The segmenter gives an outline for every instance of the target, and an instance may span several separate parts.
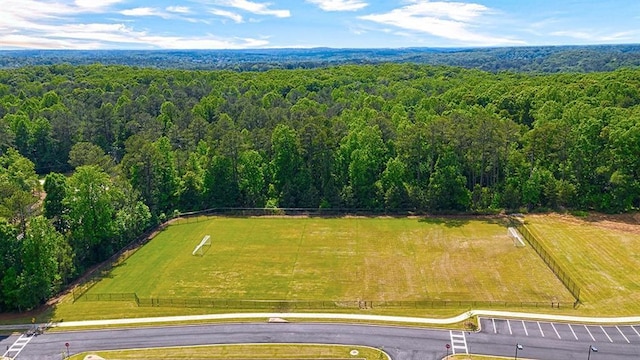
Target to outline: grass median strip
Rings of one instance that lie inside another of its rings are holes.
[[[159,359],[209,359],[213,360],[228,359],[248,360],[253,359],[259,360],[304,359],[331,359],[342,360],[346,359],[363,360],[387,360],[388,356],[380,350],[374,348],[359,346],[288,344],[269,345],[265,344],[248,344],[246,345],[221,345],[143,349],[89,352],[75,355],[69,359],[74,360],[83,360],[89,355],[96,355],[108,360]]]

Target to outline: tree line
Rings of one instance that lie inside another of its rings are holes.
[[[256,49],[220,50],[0,50],[0,68],[15,68],[28,66],[67,63],[75,65],[88,65],[96,63],[167,69],[255,71],[264,71],[272,69],[308,69],[350,64],[410,63],[415,64],[455,66],[491,71],[538,72],[542,73],[611,71],[624,67],[640,67],[640,46],[636,44],[615,45],[506,47],[490,48],[452,48],[350,49],[316,48],[306,49]]]
[[[0,213],[4,219],[0,225],[0,306],[4,309],[26,309],[36,306],[90,266],[105,259],[147,229],[174,213],[220,207],[323,208],[414,213],[527,211],[565,209],[623,212],[640,208],[640,70],[624,69],[605,73],[540,75],[504,73],[410,64],[352,65],[306,70],[272,70],[264,72],[197,71],[138,68],[119,66],[57,64],[0,71]]]

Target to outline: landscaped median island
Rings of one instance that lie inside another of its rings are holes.
[[[83,360],[91,355],[98,356],[106,360],[115,359],[207,359],[215,360],[226,359],[241,359],[245,360],[254,359],[264,360],[269,359],[307,359],[311,360],[318,359],[327,360],[331,359],[342,360],[350,359],[355,360],[389,360],[387,354],[378,349],[360,346],[290,344],[250,344],[248,345],[220,345],[162,348],[131,350],[105,351],[78,354],[71,357],[70,360]]]
[[[72,320],[192,314],[207,312],[264,311],[345,312],[414,315],[440,314],[448,317],[472,308],[533,309],[537,312],[573,307],[573,297],[530,247],[516,247],[507,230],[509,223],[506,217],[407,218],[353,217],[342,218],[274,217],[242,218],[213,217],[190,221],[185,220],[172,224],[134,254],[115,267],[85,293],[63,300],[55,310],[54,319]],[[202,255],[193,255],[194,249],[207,234],[211,237],[211,244]]]

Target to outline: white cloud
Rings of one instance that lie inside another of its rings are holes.
[[[137,8],[123,10],[119,12],[122,15],[133,17],[137,17],[154,16],[162,18],[166,20],[171,19],[177,19],[187,21],[192,23],[203,22],[207,23],[206,21],[189,17],[182,16],[189,13],[188,8],[178,8],[178,9],[171,7],[166,8],[166,12],[160,9],[147,7],[141,7]]]
[[[591,39],[594,35],[586,32],[574,31],[555,31],[557,32],[552,32],[550,35],[562,37],[570,37],[578,39]]]
[[[0,48],[33,48],[56,49],[101,49],[131,47],[135,48],[166,49],[236,49],[252,47],[264,47],[270,43],[264,39],[242,38],[223,38],[210,35],[195,37],[167,36],[158,36],[135,30],[122,24],[105,24],[95,23],[93,24],[79,24],[51,26],[44,35],[28,35],[0,34]]]
[[[132,43],[139,44],[150,45],[157,48],[168,49],[238,49],[252,47],[262,47],[268,45],[269,42],[265,40],[249,38],[234,38],[226,39],[213,36],[195,37],[191,38],[164,36],[155,36],[144,35],[134,38]]]
[[[632,40],[637,32],[633,31],[617,32],[618,33],[608,34],[596,33],[587,31],[573,30],[567,30],[563,31],[559,31],[551,32],[550,35],[560,37],[567,37],[579,40],[585,40],[591,42],[619,42],[628,41]]]
[[[354,11],[359,10],[369,5],[368,3],[362,0],[305,0],[308,2],[316,5],[325,11]]]
[[[243,21],[243,17],[239,14],[230,11],[219,9],[214,9],[216,8],[208,10],[210,13],[217,16],[228,18],[232,20],[237,23],[242,23]]]
[[[267,46],[270,42],[265,39],[222,37],[208,34],[197,36],[157,35],[138,30],[125,24],[125,20],[109,20],[105,17],[105,23],[82,23],[82,15],[97,13],[120,14],[130,16],[159,16],[164,18],[203,21],[181,17],[188,9],[184,7],[169,7],[165,9],[142,7],[120,11],[107,7],[121,2],[121,0],[64,0],[1,0],[6,7],[0,17],[0,48],[7,49],[35,48],[44,49],[113,49],[117,48],[158,49],[232,49]]]
[[[3,4],[3,13],[0,17],[0,26],[5,25],[9,27],[19,27],[31,20],[37,20],[59,18],[77,12],[74,7],[59,3],[43,3],[32,0],[6,0]]]
[[[120,14],[127,16],[155,16],[167,19],[171,17],[168,13],[166,13],[154,8],[144,7],[139,7],[141,8],[136,8],[120,11]]]
[[[59,21],[63,19],[68,19],[75,15],[86,13],[104,12],[109,6],[122,2],[124,0],[79,0],[63,2],[52,0],[2,0],[3,9],[0,18],[0,29],[5,28],[14,30],[21,29],[36,29],[45,24],[54,21]]]
[[[434,36],[457,41],[464,44],[483,45],[523,44],[523,41],[485,35],[472,31],[476,27],[481,16],[491,13],[491,9],[481,4],[471,3],[418,0],[408,0],[409,4],[386,13],[374,14],[358,17],[361,19],[387,25],[391,25],[405,30],[409,30],[420,33],[426,33]]]
[[[79,8],[90,11],[99,11],[119,3],[124,2],[124,0],[75,0],[74,4]]]
[[[5,48],[26,48],[49,49],[97,49],[101,47],[100,42],[93,42],[83,43],[80,48],[77,43],[73,41],[56,39],[43,38],[39,36],[17,35],[10,34],[4,36],[0,35],[0,47]]]
[[[367,30],[361,27],[353,26],[349,26],[349,30],[352,34],[356,35],[360,35],[365,34],[368,32]]]
[[[124,43],[133,41],[137,37],[145,33],[137,33],[123,24],[110,24],[95,23],[91,24],[75,24],[58,26],[47,32],[47,37],[54,38],[65,39],[69,41],[74,40],[97,40],[101,42]]]
[[[174,13],[185,14],[189,14],[191,11],[189,7],[181,6],[168,6],[167,8],[166,6],[166,11]]]
[[[246,0],[220,0],[216,2],[218,5],[240,9],[254,14],[261,15],[267,15],[274,16],[280,18],[286,18],[291,16],[290,10],[278,10],[270,9],[271,3],[262,3],[254,2]]]

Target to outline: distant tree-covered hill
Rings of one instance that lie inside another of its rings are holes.
[[[316,68],[344,64],[412,63],[421,64],[455,66],[474,68],[492,72],[506,71],[551,73],[564,72],[587,72],[610,71],[623,67],[640,67],[640,45],[600,45],[598,46],[559,46],[452,49],[430,48],[378,49],[333,49],[329,48],[293,49],[215,50],[164,50],[160,51],[112,50],[89,51],[47,50],[28,50],[0,51],[0,68],[14,68],[33,65],[48,65],[64,63],[75,65],[85,65],[97,63],[108,65],[123,65],[141,67],[208,70],[225,69],[245,71],[262,71],[273,69]]]

